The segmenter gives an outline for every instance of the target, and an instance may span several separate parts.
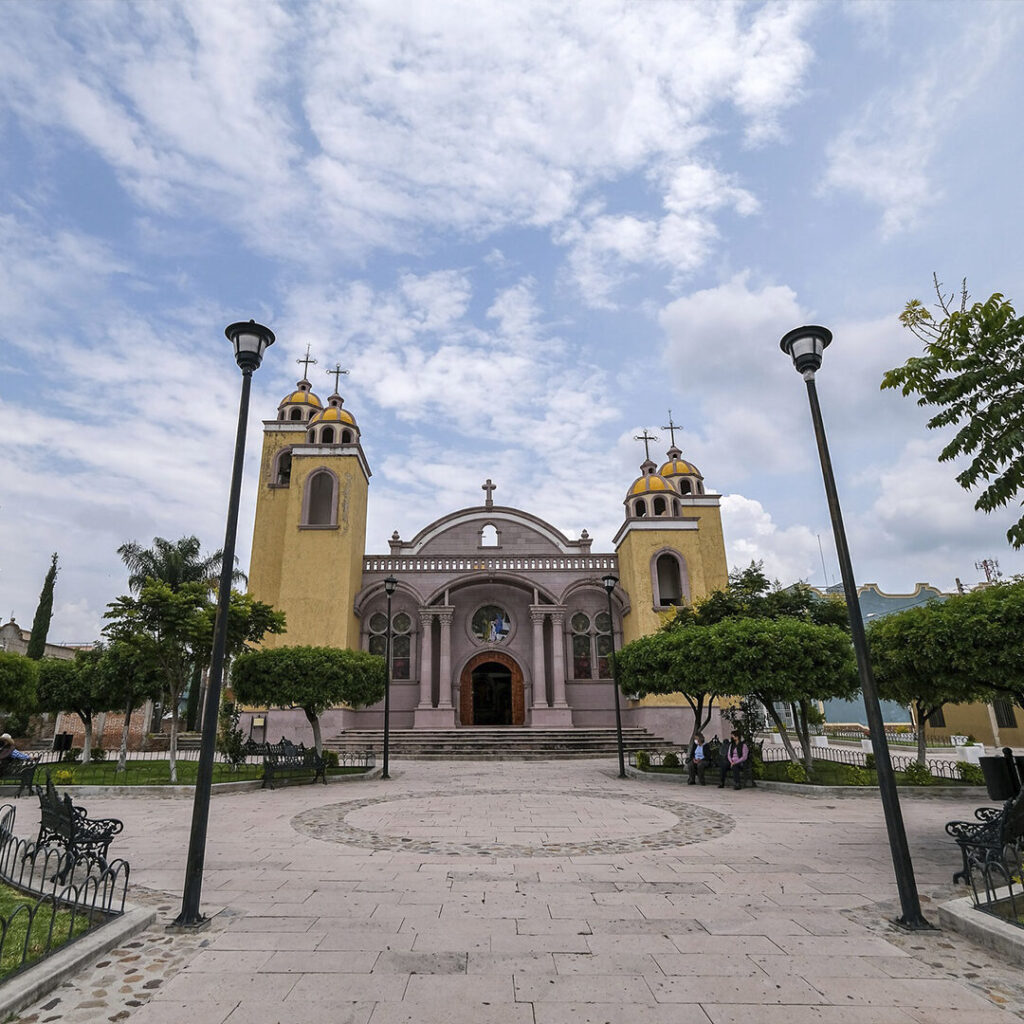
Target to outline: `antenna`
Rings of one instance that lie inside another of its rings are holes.
[[[999,564],[996,559],[986,558],[975,563],[975,568],[985,573],[987,583],[991,584],[998,581],[1003,575],[999,568]]]

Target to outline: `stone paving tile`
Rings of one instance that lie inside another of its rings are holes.
[[[764,1006],[752,1007],[750,1003],[728,1005],[716,1004],[705,1004],[702,1008],[712,1024],[914,1024],[915,1019],[902,1010],[891,1007],[805,1006],[800,1005]],[[970,1024],[977,1024],[972,1016]]]
[[[325,995],[324,999],[316,1000],[290,998],[279,1004],[268,1005],[260,1002],[242,1000],[226,1020],[225,1024],[367,1024],[377,1004],[372,1002],[349,1002],[338,999],[335,994]],[[182,1017],[179,1024],[191,1024],[191,1017]]]
[[[625,975],[605,976],[551,976],[523,974],[515,976],[515,997],[517,1002],[624,1003],[633,1003],[639,1016],[644,1015],[641,1008],[654,1003],[651,991],[642,977]]]
[[[658,1003],[753,1003],[763,1006],[774,1004],[801,1004],[818,1005],[830,1002],[818,989],[799,978],[790,976],[756,977],[691,976],[683,977],[648,978],[648,983]]]
[[[641,1021],[645,1024],[709,1024],[709,1017],[699,1005],[685,1006],[644,1006],[639,1009],[635,1004],[611,1003],[578,1003],[551,1002],[534,1004],[535,1024],[637,1024]],[[756,1024],[748,1020],[745,1024]]]

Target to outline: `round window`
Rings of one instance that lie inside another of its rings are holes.
[[[378,612],[371,617],[369,625],[372,633],[386,633],[388,626],[388,620],[386,615]]]
[[[508,638],[511,628],[511,618],[505,609],[496,605],[485,605],[477,610],[472,619],[471,624],[472,633],[477,640],[484,643],[500,643]]]
[[[394,631],[400,633],[405,633],[409,632],[412,622],[410,617],[407,613],[401,612],[393,616],[393,623]]]
[[[596,616],[595,623],[599,633],[609,633],[611,629],[611,618],[607,612],[601,612]]]
[[[583,633],[588,631],[590,626],[590,621],[587,615],[581,612],[576,612],[571,619],[571,626],[573,631],[579,633]]]

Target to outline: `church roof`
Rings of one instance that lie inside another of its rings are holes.
[[[659,471],[659,475],[666,478],[670,478],[678,476],[695,476],[703,479],[699,470],[692,464],[680,458],[674,458],[664,464]]]
[[[285,396],[279,404],[279,409],[289,405],[307,405],[318,409],[322,408],[322,403],[319,397],[311,391],[311,386],[308,381],[305,380],[298,382],[298,389]]]
[[[343,408],[333,406],[322,410],[314,415],[310,421],[310,425],[328,422],[339,422],[355,426],[356,421],[353,416]]]
[[[628,492],[628,496],[635,496],[641,494],[652,492],[666,492],[671,491],[670,485],[658,474],[651,473],[640,477],[633,483]]]

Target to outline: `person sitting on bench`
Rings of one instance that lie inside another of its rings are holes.
[[[728,773],[731,771],[733,776],[733,788],[737,790],[741,789],[741,773],[749,756],[749,748],[747,743],[743,741],[740,734],[737,730],[732,730],[728,747],[723,749],[721,760],[721,779],[718,788],[724,788]]]
[[[30,761],[35,759],[33,757],[18,750],[15,747],[11,735],[7,733],[3,733],[0,737],[0,763],[7,761]]]
[[[705,772],[707,763],[704,751],[705,740],[702,733],[697,732],[694,737],[694,746],[689,761],[688,784],[693,786],[699,778],[700,785],[705,785]]]

